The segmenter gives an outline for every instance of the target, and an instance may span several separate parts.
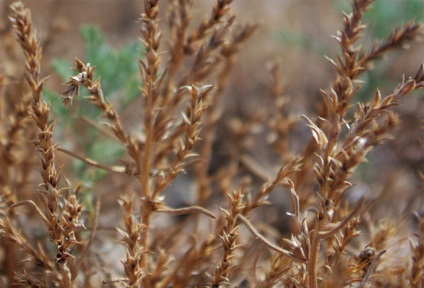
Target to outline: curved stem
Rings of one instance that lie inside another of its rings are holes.
[[[86,158],[66,149],[59,147],[58,146],[57,150],[72,157],[81,161],[87,164],[97,168],[111,172],[123,173],[126,174],[126,168],[122,166],[109,166],[101,164],[95,161],[88,158]]]

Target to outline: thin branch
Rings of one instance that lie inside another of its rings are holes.
[[[199,206],[189,206],[191,207],[186,207],[182,208],[174,209],[168,207],[162,208],[155,210],[155,212],[168,213],[168,214],[177,215],[184,215],[188,214],[201,213],[213,219],[217,218],[214,214],[206,209]]]
[[[360,211],[365,201],[365,197],[362,197],[355,207],[343,220],[338,222],[339,223],[335,223],[336,225],[326,232],[322,231],[318,234],[320,238],[320,239],[329,237],[341,229],[350,222],[355,215]]]
[[[100,123],[96,122],[89,118],[84,116],[77,116],[73,118],[83,121],[99,131],[99,132],[108,137],[114,140],[117,140],[116,136],[106,127]]]
[[[79,160],[87,164],[97,168],[112,172],[127,174],[127,169],[123,166],[109,166],[101,164],[95,161],[85,157],[79,155],[74,152],[68,150],[60,147],[56,149],[61,152]]]
[[[259,233],[254,227],[249,220],[240,214],[239,213],[237,217],[246,225],[246,226],[254,236],[269,248],[286,256],[290,258],[295,261],[302,263],[306,263],[306,261],[295,256],[289,251],[282,248],[272,243]]]
[[[35,203],[34,201],[30,200],[26,200],[14,204],[9,207],[9,209],[14,209],[20,206],[26,206],[26,205],[33,209],[40,217],[46,225],[47,227],[51,227],[49,220],[46,217],[41,210]]]
[[[264,181],[268,181],[274,176],[271,176],[275,174],[274,171],[270,171],[262,166],[254,159],[250,156],[246,154],[242,155],[240,159],[241,163],[245,165],[245,166],[251,173],[259,178]]]
[[[81,266],[82,263],[86,256],[90,253],[90,249],[93,242],[94,237],[98,227],[98,222],[100,210],[100,200],[101,199],[97,198],[96,203],[94,218],[93,222],[93,226],[91,230],[90,236],[87,243],[83,249],[83,250],[76,260],[75,264],[72,268],[71,271],[72,279],[71,279],[73,282],[78,274],[77,272]]]
[[[376,255],[367,271],[365,276],[362,280],[358,288],[364,288],[366,284],[370,278],[376,268],[380,258],[386,251],[387,250],[383,250]]]

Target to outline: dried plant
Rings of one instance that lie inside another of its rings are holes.
[[[114,139],[126,152],[118,163],[109,164],[107,157],[99,160],[83,154],[77,146],[63,144],[56,130],[51,105],[44,97],[48,77],[42,78],[42,44],[34,28],[29,10],[19,1],[11,5],[10,27],[24,55],[25,83],[8,88],[12,77],[0,71],[0,234],[2,253],[1,286],[42,287],[165,287],[424,287],[424,220],[422,211],[416,212],[416,222],[406,220],[418,207],[411,199],[403,210],[401,217],[387,215],[384,219],[373,214],[390,187],[378,195],[354,195],[360,166],[369,159],[369,153],[392,136],[401,119],[394,109],[411,93],[424,87],[424,64],[417,67],[414,75],[403,77],[390,93],[376,90],[369,103],[356,102],[355,97],[363,85],[361,76],[389,51],[410,45],[423,34],[423,24],[410,22],[396,29],[383,41],[375,41],[367,51],[361,41],[366,28],[362,18],[374,0],[352,0],[351,14],[344,14],[343,28],[334,36],[341,51],[335,60],[327,57],[337,74],[331,86],[321,90],[322,100],[316,116],[296,115],[282,81],[282,64],[275,62],[270,68],[270,80],[261,92],[270,97],[271,107],[262,108],[242,119],[234,117],[224,107],[225,98],[237,84],[232,75],[239,53],[244,51],[258,26],[254,24],[240,24],[232,11],[233,0],[216,0],[207,16],[197,24],[193,17],[195,0],[172,0],[162,6],[159,0],[142,0],[144,9],[139,18],[140,40],[144,48],[138,63],[141,77],[140,100],[132,105],[137,112],[129,121],[103,88],[94,63],[76,58],[74,70],[60,96],[65,107],[72,111],[74,105],[86,105],[100,111],[102,123],[92,125]],[[85,190],[67,169],[70,157],[93,169],[107,171],[108,179],[92,188],[100,197],[85,198]],[[286,214],[284,230],[273,226],[269,206],[276,205],[275,194],[290,202],[276,214]],[[312,133],[303,150],[293,147],[291,140],[299,127],[307,127]],[[220,141],[229,145],[224,161],[215,162],[219,156],[214,147]],[[273,156],[272,164],[257,159],[254,152],[263,149]],[[193,197],[178,203],[178,182],[185,180],[184,193]],[[34,164],[32,153],[39,157]]]

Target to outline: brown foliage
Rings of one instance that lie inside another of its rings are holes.
[[[419,64],[414,75],[403,77],[392,91],[384,95],[378,89],[369,103],[358,102],[353,113],[354,97],[362,87],[360,76],[371,68],[372,63],[390,50],[402,48],[423,34],[423,24],[411,22],[398,28],[382,42],[375,42],[368,51],[358,43],[366,29],[361,19],[373,0],[353,0],[351,14],[344,14],[343,28],[334,36],[342,52],[335,60],[328,58],[337,74],[330,88],[321,90],[322,100],[317,116],[303,116],[313,135],[300,154],[290,150],[289,137],[302,122],[292,111],[281,80],[281,67],[277,62],[272,65],[268,92],[273,106],[245,118],[228,121],[227,141],[232,143],[227,159],[214,168],[212,164],[216,154],[212,146],[218,140],[218,121],[223,117],[222,102],[224,93],[232,84],[230,74],[245,43],[257,30],[254,24],[239,25],[231,10],[233,0],[216,0],[207,17],[196,25],[191,18],[193,0],[173,0],[168,6],[169,39],[164,39],[159,23],[167,19],[158,0],[143,0],[144,9],[139,19],[140,40],[144,47],[144,56],[138,61],[141,77],[139,109],[141,116],[138,136],[125,125],[121,114],[103,93],[101,79],[94,76],[95,67],[76,58],[74,72],[60,95],[65,106],[91,104],[101,112],[103,123],[127,153],[122,162],[110,166],[65,148],[55,138],[55,124],[49,104],[42,96],[47,77],[42,79],[42,46],[32,22],[30,12],[21,2],[12,3],[10,14],[11,28],[25,58],[25,85],[15,87],[15,106],[11,110],[1,101],[0,166],[0,230],[3,265],[2,284],[31,287],[97,287],[101,285],[132,287],[297,287],[424,287],[424,220],[422,211],[417,213],[417,225],[408,225],[392,217],[372,219],[373,207],[379,208],[379,198],[349,195],[359,165],[367,161],[369,152],[390,138],[400,119],[393,109],[414,91],[424,88],[424,67]],[[114,201],[112,210],[101,210],[99,198],[93,210],[82,197],[77,178],[68,181],[58,159],[61,154],[120,177],[129,184],[108,188]],[[272,195],[275,190],[284,190],[292,201],[286,231],[278,231],[266,217],[266,207],[273,204]],[[275,171],[261,166],[248,152],[265,144],[251,144],[257,131],[273,135],[266,139],[280,165]],[[171,188],[185,172],[196,197],[189,205],[176,207],[164,197],[173,192]],[[115,214],[120,205],[119,220],[109,225],[119,233],[109,234],[98,230],[99,220]],[[102,252],[108,244],[122,257],[120,262]],[[40,239],[29,234],[29,221],[44,232]],[[31,170],[42,172],[36,187],[32,183]],[[411,203],[401,216],[411,214],[416,207]],[[6,75],[0,73],[0,89],[6,86]],[[90,94],[81,99],[80,87],[85,87]],[[35,164],[27,154],[37,154],[39,165]],[[399,231],[410,231],[411,237],[403,237]],[[390,253],[395,244],[402,254]],[[30,140],[34,147],[25,146]]]

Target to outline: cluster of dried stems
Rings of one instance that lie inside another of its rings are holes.
[[[168,53],[164,54],[162,34],[158,24],[166,16],[159,8],[159,0],[146,0],[139,21],[144,56],[139,61],[142,83],[140,89],[142,124],[137,129],[137,136],[124,126],[119,113],[103,93],[100,79],[94,76],[95,67],[76,58],[73,75],[61,95],[64,105],[86,100],[100,110],[106,126],[126,150],[126,159],[112,167],[61,147],[54,140],[55,122],[51,115],[50,104],[43,99],[43,88],[47,78],[41,78],[42,48],[28,11],[20,1],[11,5],[11,27],[25,56],[26,87],[17,87],[12,104],[6,102],[7,75],[0,74],[1,101],[0,186],[0,230],[2,254],[2,284],[31,287],[99,287],[100,283],[113,287],[372,287],[424,287],[424,212],[417,212],[418,231],[409,238],[410,247],[403,247],[402,261],[393,266],[385,253],[398,228],[393,225],[374,225],[368,213],[375,203],[363,197],[353,204],[347,196],[355,168],[366,160],[369,152],[388,138],[398,122],[398,116],[390,109],[413,91],[424,88],[424,65],[418,66],[415,75],[404,77],[391,93],[383,95],[378,90],[370,103],[358,103],[352,117],[349,112],[355,95],[363,84],[359,76],[371,67],[372,62],[391,49],[401,48],[422,35],[423,25],[411,22],[396,29],[384,42],[375,42],[368,51],[358,44],[366,27],[361,19],[373,0],[352,0],[352,12],[344,15],[344,27],[334,36],[342,50],[336,60],[328,58],[337,73],[332,86],[322,92],[322,104],[317,117],[303,117],[314,135],[301,155],[289,151],[288,136],[300,118],[291,114],[281,81],[281,68],[275,64],[271,70],[270,93],[276,103],[269,113],[255,115],[245,121],[234,121],[229,124],[235,145],[226,162],[214,171],[210,170],[218,120],[223,116],[220,104],[240,47],[255,31],[256,25],[239,25],[231,11],[232,0],[216,0],[209,16],[196,26],[191,20],[192,0],[174,0],[167,6],[169,23]],[[56,159],[59,154],[67,155],[96,168],[119,174],[135,184],[126,190],[114,190],[116,202],[121,208],[121,221],[115,225],[118,232],[110,241],[119,241],[124,247],[120,269],[113,270],[108,258],[102,254],[96,225],[102,216],[99,198],[91,211],[79,196],[80,188],[71,184],[79,179],[68,181]],[[270,194],[277,189],[285,190],[292,198],[288,236],[276,235],[268,224],[251,222],[255,209],[267,205]],[[280,162],[279,170],[272,176],[243,151],[243,143],[258,125],[275,135],[268,139]],[[188,171],[196,197],[188,207],[172,207],[164,200],[175,178]],[[43,237],[34,237],[24,224],[30,221],[43,228]],[[34,190],[30,170],[40,166],[41,178]],[[377,228],[377,232],[358,237],[366,224]],[[89,96],[78,100],[81,86],[87,88]],[[38,155],[40,165],[31,162],[32,150]],[[169,220],[177,215],[186,215],[182,221]],[[264,180],[261,185],[254,185],[255,176]],[[226,201],[218,204],[216,200],[223,196]],[[164,212],[170,217],[160,218]]]

